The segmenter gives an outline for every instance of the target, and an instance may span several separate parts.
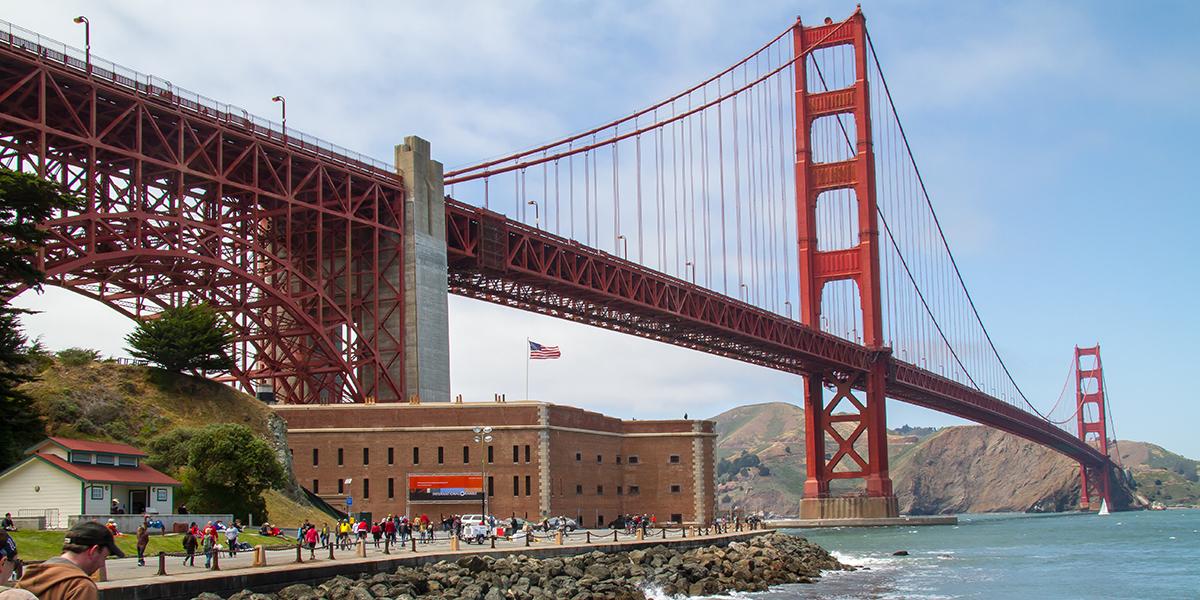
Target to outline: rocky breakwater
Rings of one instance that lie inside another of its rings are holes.
[[[773,532],[747,541],[682,550],[660,545],[643,550],[606,553],[596,551],[572,557],[537,559],[521,554],[502,557],[472,556],[413,567],[401,566],[393,573],[363,575],[356,579],[339,576],[315,586],[295,584],[268,595],[247,590],[231,595],[228,600],[395,600],[420,598],[485,600],[522,599],[594,599],[645,600],[647,591],[656,590],[669,595],[708,595],[734,591],[765,591],[769,586],[787,583],[810,583],[824,571],[849,569],[823,549],[800,538]],[[219,596],[204,594],[197,600],[218,600]]]

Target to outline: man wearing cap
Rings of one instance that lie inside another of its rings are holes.
[[[15,571],[19,571],[20,561],[17,557],[17,546],[15,541],[6,531],[0,530],[0,600],[37,600],[35,596],[24,590],[18,590],[8,587]]]
[[[17,588],[27,590],[42,600],[98,600],[98,588],[90,576],[102,567],[109,555],[123,558],[124,554],[116,544],[111,532],[103,525],[95,522],[79,523],[69,530],[64,538],[63,553],[59,556],[26,568],[24,574],[17,584]]]

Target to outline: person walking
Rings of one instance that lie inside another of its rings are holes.
[[[184,535],[181,543],[186,554],[183,561],[183,565],[188,565],[195,566],[195,555],[198,545],[198,541],[196,536],[190,528]]]
[[[76,524],[65,535],[61,555],[27,567],[21,579],[17,582],[16,587],[28,591],[43,600],[98,600],[99,596],[96,582],[91,579],[91,575],[97,572],[109,556],[124,558],[124,554],[116,544],[111,532],[101,524],[94,522]]]
[[[228,527],[225,531],[228,547],[228,554],[231,558],[236,557],[238,543],[238,539],[240,532],[239,522],[235,520],[233,524]]]
[[[315,550],[319,534],[315,526],[310,526],[304,534],[304,541],[310,551],[310,560],[315,558]]]
[[[144,524],[137,528],[136,533],[136,543],[138,562],[138,566],[145,566],[145,551],[149,541],[148,527]]]
[[[211,568],[212,559],[215,551],[215,537],[205,534],[203,538],[202,546],[205,557],[205,568],[207,569]]]

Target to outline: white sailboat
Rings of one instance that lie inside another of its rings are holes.
[[[1102,516],[1106,516],[1110,514],[1106,501],[1106,499],[1102,499],[1102,503],[1098,513],[1098,515]]]

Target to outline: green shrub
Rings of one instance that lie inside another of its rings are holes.
[[[82,366],[100,359],[100,352],[95,350],[75,347],[59,351],[56,355],[65,366],[74,367]]]

